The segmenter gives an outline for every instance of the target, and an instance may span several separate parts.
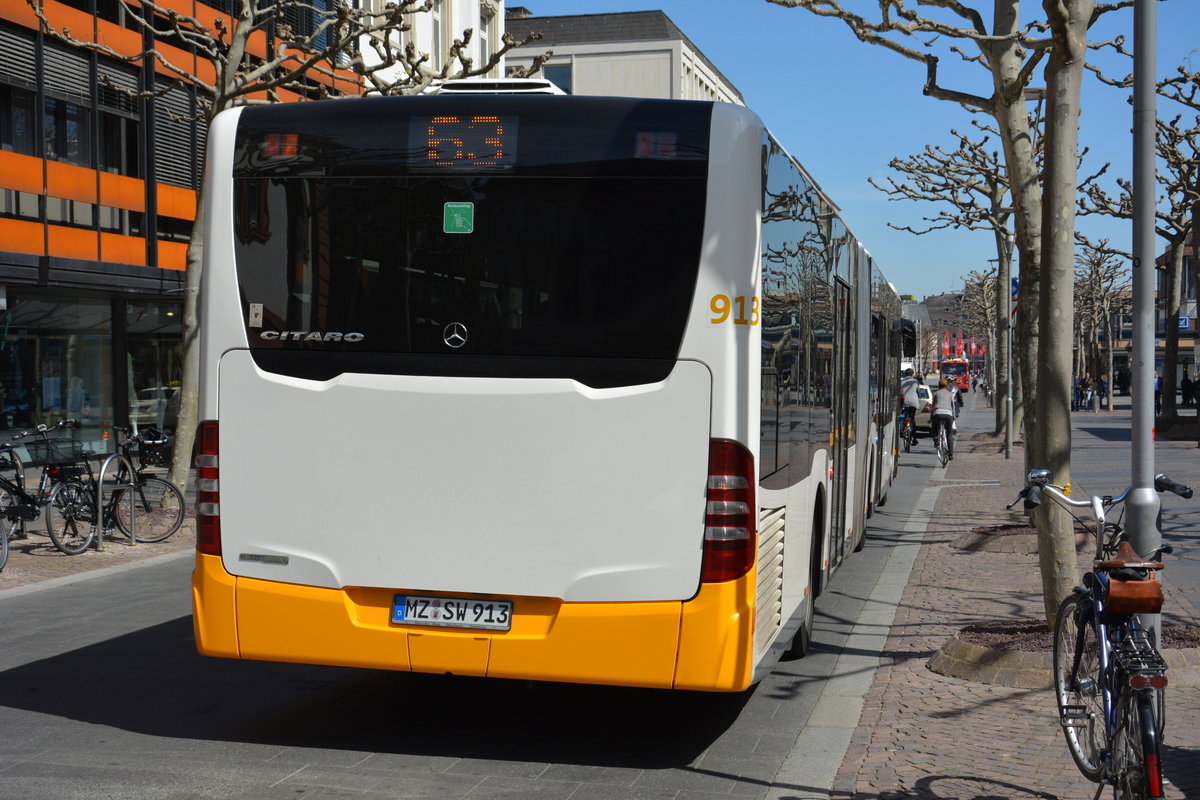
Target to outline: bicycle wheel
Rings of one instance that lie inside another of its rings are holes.
[[[942,467],[946,466],[948,462],[948,456],[946,448],[945,433],[939,432],[936,438],[936,452],[939,462]]]
[[[902,430],[903,442],[903,451],[908,454],[911,450],[913,436],[913,428],[912,424],[906,421],[903,426]]]
[[[1101,752],[1105,745],[1105,722],[1099,652],[1100,644],[1090,612],[1090,599],[1084,607],[1080,595],[1072,593],[1059,606],[1054,635],[1054,684],[1060,719],[1070,752],[1082,774],[1092,781],[1099,782],[1103,763]]]
[[[67,554],[72,555],[83,553],[91,543],[94,535],[94,527],[92,523],[94,512],[89,507],[92,503],[92,493],[82,484],[76,481],[69,481],[58,484],[52,492],[45,513],[47,530],[52,541],[58,549]]]
[[[117,526],[127,536],[134,532],[135,542],[150,543],[162,541],[178,531],[183,522],[185,507],[183,495],[175,485],[159,477],[144,477],[140,485],[133,489],[133,521],[131,526],[128,489],[121,489],[114,493],[115,514]]]
[[[1149,800],[1162,797],[1158,734],[1155,722],[1151,690],[1134,691],[1125,689],[1118,699],[1118,703],[1113,754],[1113,780],[1116,797],[1125,800]]]
[[[9,516],[10,509],[17,504],[9,489],[0,488],[0,572],[5,567],[9,556],[10,539],[16,528],[20,523]]]

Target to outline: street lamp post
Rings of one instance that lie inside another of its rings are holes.
[[[1006,392],[1005,458],[1011,460],[1014,436],[1014,398],[1013,361],[1012,354],[1014,342],[1013,311],[1011,282],[1012,268],[1012,259],[1015,243],[1015,236],[1009,232],[1005,237],[1004,248],[1003,280],[1006,300],[1005,324],[1007,333],[1005,350],[1007,383]]]

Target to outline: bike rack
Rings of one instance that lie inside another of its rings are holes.
[[[94,524],[98,526],[96,541],[96,551],[102,551],[105,531],[105,522],[103,514],[105,488],[115,490],[123,488],[132,488],[137,484],[130,482],[105,487],[105,475],[111,463],[115,460],[119,460],[131,476],[135,474],[132,463],[129,459],[119,453],[113,453],[106,458],[101,467],[97,478],[96,497],[96,514]],[[128,535],[130,547],[136,545],[136,516],[134,512],[135,492],[128,492],[127,497],[130,507],[130,528]],[[117,527],[115,519],[116,508],[114,504],[113,511],[114,515],[113,526]]]

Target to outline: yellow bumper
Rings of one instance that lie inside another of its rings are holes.
[[[372,588],[328,589],[231,576],[224,570],[220,557],[198,554],[193,579],[194,628],[198,651],[211,656],[477,676],[711,691],[739,691],[749,687],[753,673],[753,573],[735,581],[703,585],[696,597],[686,602],[566,603],[553,598],[513,597],[513,629],[504,632],[437,628],[395,624],[390,621],[392,599],[397,590]]]

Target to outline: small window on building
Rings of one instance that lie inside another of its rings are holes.
[[[492,40],[495,14],[485,6],[481,8],[479,30],[480,66],[486,65],[491,58],[495,51]]]
[[[433,4],[429,13],[432,31],[431,38],[430,61],[429,66],[435,73],[440,73],[444,66],[445,56],[443,45],[443,35],[444,35],[442,14],[443,4],[442,0],[433,0]]]
[[[3,188],[0,192],[0,217],[34,220],[40,219],[38,206],[39,196],[36,194]]]
[[[547,65],[542,67],[542,73],[545,78],[553,83],[568,94],[573,94],[572,78],[573,68],[571,64],[559,64],[557,65]]]

